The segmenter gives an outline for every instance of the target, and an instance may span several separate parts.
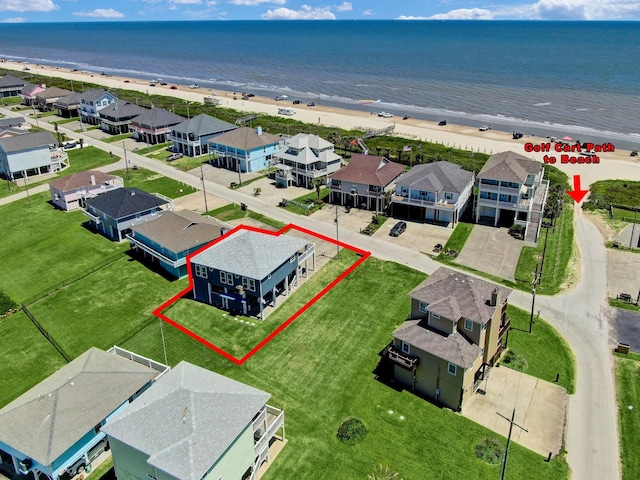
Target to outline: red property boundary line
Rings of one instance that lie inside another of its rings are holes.
[[[241,225],[231,230],[198,250],[187,256],[187,266],[189,277],[189,286],[161,305],[153,311],[154,315],[236,364],[242,365],[255,354],[272,340],[330,290],[351,273],[372,254],[369,252],[293,224],[289,224],[276,232],[269,231],[249,226]],[[302,307],[241,358],[236,357],[208,341],[162,313],[166,309],[193,289],[193,280],[191,270],[191,257],[233,234],[241,229],[275,236],[280,236],[291,230],[295,230],[352,251],[361,257],[318,293]]]

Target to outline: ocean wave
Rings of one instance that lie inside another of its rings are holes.
[[[536,103],[532,105],[535,106],[537,107],[540,106],[550,106],[553,104],[550,102],[539,102],[541,103]]]

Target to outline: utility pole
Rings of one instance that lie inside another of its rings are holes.
[[[505,480],[505,476],[508,458],[510,442],[512,433],[512,429],[514,425],[528,433],[528,430],[514,422],[515,412],[515,407],[513,410],[511,419],[497,412],[496,413],[500,416],[511,423],[510,424],[507,440],[505,451],[504,459],[503,459],[501,475],[501,480]]]
[[[127,181],[130,181],[129,168],[127,157],[127,154],[125,141],[123,141],[123,146],[125,163],[126,167]]]
[[[28,204],[30,208],[31,204],[29,192],[27,181],[27,179],[26,172],[24,172],[25,176],[24,177],[25,187],[28,200]]]
[[[540,271],[542,272],[544,265],[545,258],[547,245],[547,242],[549,231],[550,226],[548,225],[546,226],[545,227],[546,231],[545,238],[545,242],[544,244]]]
[[[634,208],[634,219],[630,238],[629,247],[630,249],[634,248],[632,246],[634,236],[635,228],[637,217],[638,208]]]
[[[203,172],[203,167],[204,166],[200,165],[201,174],[201,178],[203,190],[205,207],[205,213],[209,211],[208,208],[206,191],[205,182]]]
[[[337,251],[336,258],[339,259],[339,232],[338,213],[338,206],[336,203],[336,209],[334,221],[336,225],[336,245]]]
[[[538,272],[538,264],[536,264],[536,268],[535,277],[532,283],[533,286],[532,291],[532,300],[530,318],[529,329],[529,333],[532,333],[533,316],[534,312],[535,305],[536,285],[540,283],[540,277],[542,274],[541,270]]]

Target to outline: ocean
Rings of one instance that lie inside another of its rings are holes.
[[[159,77],[168,82],[197,83],[202,86],[270,96],[284,94],[307,101],[313,99],[329,105],[372,111],[386,110],[401,115],[473,126],[489,124],[498,129],[522,131],[526,133],[612,141],[621,148],[637,148],[640,143],[640,22],[434,21],[203,21],[199,22],[136,22],[8,24],[0,25],[0,56],[42,64],[149,79]],[[361,100],[380,100],[373,104],[362,104]]]

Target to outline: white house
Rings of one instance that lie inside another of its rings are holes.
[[[67,153],[59,152],[55,147],[57,143],[51,132],[38,132],[26,134],[0,138],[0,174],[11,180],[36,175],[54,172],[61,170],[67,166]]]
[[[101,89],[94,89],[80,94],[79,112],[81,117],[82,122],[94,125],[99,125],[101,122],[99,111],[108,106],[117,100],[117,97],[111,93]]]
[[[313,188],[315,179],[326,179],[327,175],[338,171],[342,164],[342,157],[335,153],[333,144],[317,135],[300,133],[289,139],[285,140],[284,148],[275,155],[280,162],[276,167],[275,179],[277,184],[287,187],[291,185],[302,186],[306,188]]]

